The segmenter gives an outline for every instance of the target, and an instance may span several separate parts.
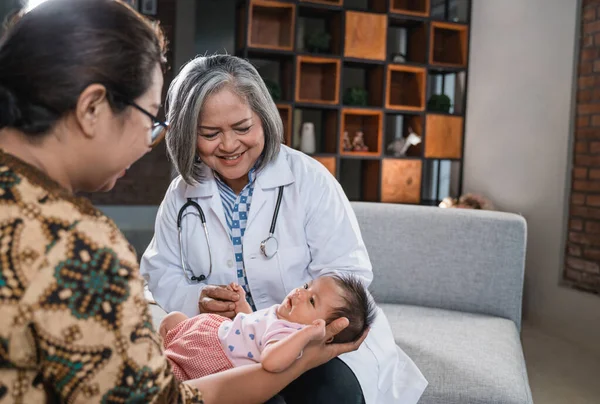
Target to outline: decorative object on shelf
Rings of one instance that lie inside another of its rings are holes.
[[[392,56],[392,62],[395,63],[404,63],[407,61],[406,58],[407,55],[403,53],[397,52],[393,53],[392,52],[391,58]]]
[[[430,97],[427,103],[427,109],[432,112],[436,112],[449,113],[452,105],[450,98],[444,94],[435,94]]]
[[[469,209],[492,210],[496,210],[492,202],[487,198],[481,195],[471,193],[467,193],[458,198],[445,197],[439,205],[439,207],[444,208],[458,208]]]
[[[393,157],[401,157],[405,156],[408,150],[411,146],[415,146],[421,143],[421,137],[409,127],[409,135],[405,138],[401,137],[395,140],[389,144],[387,148],[388,152],[392,152]]]
[[[301,140],[300,149],[303,153],[308,154],[314,154],[316,151],[316,141],[315,137],[314,124],[310,122],[304,122],[301,128],[301,136],[300,134]]]
[[[140,0],[140,11],[141,13],[146,15],[155,16],[157,13],[157,4],[158,0]]]
[[[366,145],[364,141],[364,135],[363,131],[358,131],[355,135],[352,141],[353,152],[354,151],[360,152],[364,151],[368,151],[370,149]]]
[[[309,52],[318,53],[328,53],[330,49],[331,35],[325,32],[319,31],[313,31],[312,33],[306,34],[304,38],[305,42],[305,47]]]
[[[267,78],[263,78],[263,80],[266,86],[274,101],[276,102],[281,100],[281,88],[279,84],[277,82]]]
[[[343,151],[352,151],[352,145],[347,131],[344,131],[343,140]]]
[[[353,87],[347,89],[344,94],[343,103],[350,106],[367,106],[367,99],[368,93],[365,89],[358,87]]]

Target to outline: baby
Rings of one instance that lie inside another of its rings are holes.
[[[339,343],[356,341],[373,322],[376,314],[376,307],[363,285],[356,277],[345,275],[332,275],[318,278],[290,292],[282,303],[254,312],[246,301],[244,289],[234,283],[227,287],[240,295],[233,320],[214,314],[201,314],[191,318],[180,312],[173,312],[167,315],[160,324],[159,332],[162,337],[166,355],[177,378],[183,381],[201,377],[236,367],[260,362],[265,370],[272,372],[282,372],[301,356],[304,348],[311,340],[323,338],[325,334],[325,325],[340,317],[348,317],[349,325],[328,342]]]

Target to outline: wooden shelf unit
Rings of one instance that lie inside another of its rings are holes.
[[[379,156],[381,153],[383,118],[383,111],[355,108],[343,108],[341,112],[341,126],[339,138],[340,140],[339,149],[341,155],[358,156]],[[369,151],[344,151],[343,146],[343,134],[347,131],[351,142],[358,131],[362,131],[364,135],[364,144],[368,147]]]
[[[275,50],[292,51],[294,47],[295,29],[295,21],[296,5],[292,3],[264,0],[251,0],[249,3],[249,14],[247,36],[247,46]]]
[[[426,69],[421,67],[416,67],[404,65],[395,65],[389,64],[387,72],[387,81],[388,83],[386,95],[386,108],[390,109],[410,111],[424,111],[426,103],[425,97],[426,93]]]
[[[314,123],[317,146],[311,157],[323,164],[340,182],[351,200],[436,205],[445,196],[457,197],[462,190],[462,169],[464,141],[464,122],[468,77],[470,5],[454,13],[446,1],[443,6],[430,0],[363,0],[360,7],[357,2],[338,0],[238,0],[238,27],[236,53],[252,62],[267,59],[279,60],[280,67],[262,64],[258,71],[280,83],[282,96],[276,103],[284,128],[284,144],[300,148],[300,135],[303,122]],[[330,46],[327,52],[306,46],[305,35],[315,29],[330,34]],[[392,141],[406,139],[411,131],[421,136],[421,143],[409,148],[405,155],[397,157],[389,146]],[[360,129],[369,151],[344,150],[343,136],[346,131],[351,139]],[[347,90],[356,88],[366,89],[366,105],[349,98],[345,97]],[[441,94],[447,94],[451,100],[450,110],[446,111]],[[449,176],[452,186],[438,183]],[[442,194],[449,188],[456,191],[451,195]]]
[[[430,10],[430,0],[390,0],[390,13],[409,15],[414,16],[425,17],[429,16]]]
[[[296,92],[295,101],[301,103],[328,104],[339,104],[339,99],[340,69],[341,63],[340,59],[333,58],[306,56],[297,56],[296,75]]]

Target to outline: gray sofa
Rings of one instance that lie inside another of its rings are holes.
[[[520,216],[506,213],[418,206],[354,202],[353,206],[373,265],[374,277],[371,292],[390,320],[397,343],[416,363],[429,383],[419,404],[495,403],[500,404],[533,403],[520,340],[521,313],[526,235],[526,223]],[[126,232],[139,252],[143,252],[151,234]],[[156,325],[164,313],[156,306],[152,306]]]

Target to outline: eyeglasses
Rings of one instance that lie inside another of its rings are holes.
[[[161,142],[165,135],[169,127],[169,123],[160,120],[154,115],[149,112],[135,103],[134,102],[126,101],[125,103],[135,108],[147,116],[150,117],[153,123],[152,127],[150,147],[154,147]]]

